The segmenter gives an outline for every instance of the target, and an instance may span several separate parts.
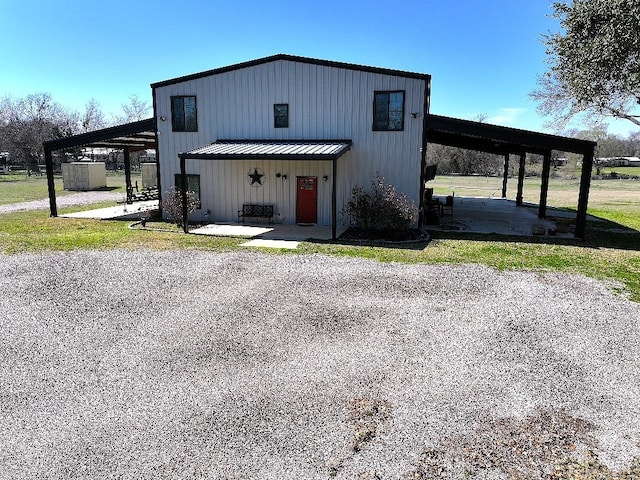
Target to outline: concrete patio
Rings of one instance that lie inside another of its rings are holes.
[[[538,205],[524,203],[520,208],[513,200],[498,198],[474,197],[462,197],[456,196],[454,200],[453,214],[449,215],[448,211],[441,217],[439,223],[434,225],[426,225],[426,230],[437,231],[458,231],[468,233],[494,234],[524,236],[549,236],[550,232],[560,238],[573,238],[573,233],[569,231],[568,224],[575,220],[575,213],[547,207],[547,219],[538,219]],[[556,222],[551,218],[567,218],[566,222]]]

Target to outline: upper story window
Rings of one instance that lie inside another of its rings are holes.
[[[404,128],[404,91],[386,91],[374,92],[374,107],[373,130],[378,131],[402,131]]]
[[[288,128],[289,124],[289,108],[288,104],[274,104],[274,128]]]
[[[198,131],[197,120],[196,96],[172,96],[171,99],[172,121],[172,129],[176,132],[194,132]]]

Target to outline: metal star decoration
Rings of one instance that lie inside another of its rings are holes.
[[[253,170],[253,173],[250,172],[248,175],[250,178],[250,185],[255,185],[253,184],[262,185],[262,178],[265,174],[260,173],[257,168]]]

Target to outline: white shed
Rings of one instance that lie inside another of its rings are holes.
[[[94,190],[106,187],[106,168],[104,162],[72,162],[62,164],[63,184],[65,190],[78,190],[83,191]]]
[[[142,187],[146,189],[151,188],[158,188],[157,173],[157,167],[156,163],[141,163],[140,168],[141,166]]]

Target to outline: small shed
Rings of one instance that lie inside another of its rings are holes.
[[[156,163],[141,163],[142,187],[145,189],[158,188],[157,171],[157,167]]]
[[[93,190],[106,187],[106,168],[104,162],[72,162],[62,164],[63,184],[65,190],[77,190],[84,191]]]

